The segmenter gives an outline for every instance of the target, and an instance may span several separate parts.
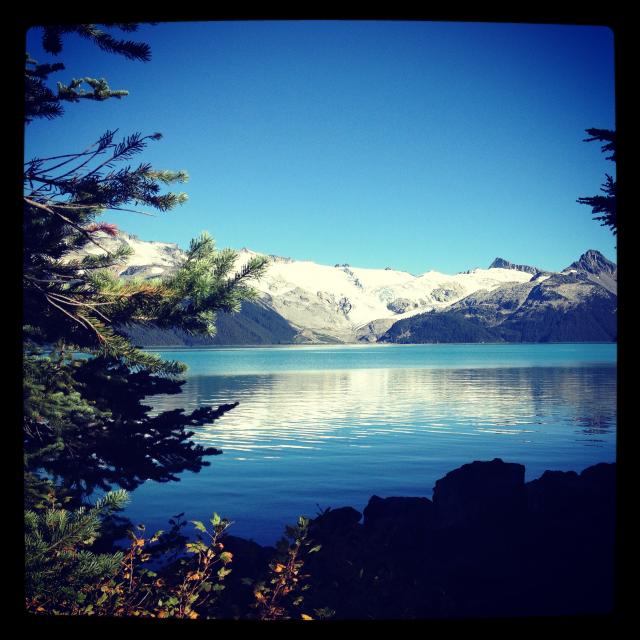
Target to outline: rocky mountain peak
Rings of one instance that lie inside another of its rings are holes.
[[[490,264],[489,269],[495,268],[508,269],[521,271],[535,275],[541,271],[538,268],[526,265],[518,265],[499,257],[498,257]]]
[[[602,274],[615,275],[617,272],[617,265],[606,258],[603,254],[596,250],[588,250],[576,261],[567,267],[564,271],[574,270],[584,272],[598,276]]]

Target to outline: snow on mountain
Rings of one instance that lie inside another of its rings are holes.
[[[141,240],[134,236],[121,232],[116,236],[111,236],[104,232],[98,232],[92,235],[97,244],[87,242],[81,252],[96,255],[103,255],[105,250],[113,252],[124,244],[128,246],[134,251],[121,266],[113,268],[116,273],[124,277],[132,277],[143,278],[156,277],[177,267],[185,258],[185,254],[176,243],[170,243]],[[69,253],[67,258],[79,257],[76,253]]]
[[[451,275],[430,271],[418,276],[406,272],[388,269],[357,268],[346,265],[327,266],[308,261],[274,260],[270,265],[265,276],[253,285],[262,292],[269,305],[294,325],[342,340],[351,341],[366,332],[367,325],[382,320],[395,320],[434,309],[442,309],[478,290],[492,290],[506,283],[521,283],[530,280],[531,274],[510,269],[475,269],[467,273]],[[245,249],[240,252],[240,264],[255,253]],[[376,333],[377,329],[372,327],[371,332]]]
[[[451,275],[432,270],[419,275],[387,268],[373,269],[340,264],[333,266],[269,255],[270,262],[264,276],[252,284],[260,292],[263,305],[281,316],[299,332],[299,341],[313,342],[375,340],[396,321],[432,310],[443,311],[472,294],[482,294],[530,282],[533,274],[504,261],[505,269],[494,263],[487,269],[479,268]],[[184,259],[184,253],[175,243],[147,242],[121,232],[115,239],[103,234],[96,234],[97,242],[111,251],[119,244],[126,243],[135,251],[117,271],[124,277],[155,277],[175,269]],[[257,253],[243,247],[238,253],[237,269]],[[96,254],[101,249],[89,243],[84,250]],[[542,271],[532,277],[541,281]]]
[[[378,341],[411,343],[428,342],[473,342],[510,341],[539,342],[578,341],[615,341],[617,334],[617,267],[598,252],[590,251],[560,273],[539,272],[527,282],[518,284],[508,283],[492,290],[480,290],[451,305],[442,314],[424,314],[400,320],[386,331],[378,334]]]

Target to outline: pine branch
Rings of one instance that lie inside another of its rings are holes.
[[[47,206],[25,197],[24,201],[28,204],[43,210],[52,215],[57,216],[85,236],[91,242],[104,251],[107,255],[111,256],[112,254],[93,239],[90,233],[59,212]]]
[[[107,33],[102,31],[92,24],[80,25],[75,29],[79,35],[93,41],[103,50],[112,53],[120,54],[131,60],[136,60],[146,62],[151,59],[151,51],[149,45],[145,43],[121,40],[117,40]],[[132,30],[129,25],[128,31]]]
[[[612,155],[606,158],[608,160],[616,161],[616,131],[601,129],[591,128],[586,130],[586,131],[591,137],[584,139],[585,142],[598,141],[606,143],[601,146],[601,152],[612,152]]]
[[[58,175],[56,179],[59,181],[66,176],[76,172],[88,164],[99,155],[102,155],[107,148],[111,146],[111,142],[117,130],[111,132],[109,131],[90,147],[86,151],[76,155],[75,158],[70,159],[52,167],[47,167],[47,171],[52,171],[84,155],[88,155],[88,158],[80,164],[65,173]],[[91,152],[89,150],[94,146],[98,146],[95,150]]]
[[[611,228],[613,234],[617,236],[616,181],[609,175],[605,173],[606,179],[600,190],[606,194],[605,196],[582,197],[577,199],[578,203],[587,205],[591,207],[594,220],[600,221],[602,226],[606,226]],[[611,152],[611,154],[607,159],[615,162],[616,158],[616,131],[592,128],[585,130],[591,137],[584,140],[585,142],[596,141],[606,142],[601,148],[601,152]]]

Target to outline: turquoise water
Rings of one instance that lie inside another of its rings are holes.
[[[463,463],[497,457],[525,465],[527,481],[540,476],[545,469],[581,470],[592,464],[616,460],[616,344],[573,344],[517,345],[391,345],[197,349],[158,351],[164,358],[181,360],[189,366],[182,394],[153,397],[154,411],[240,401],[239,406],[211,425],[196,429],[195,441],[223,449],[224,455],[210,458],[211,465],[197,473],[185,472],[178,483],[147,483],[134,492],[127,516],[150,527],[165,528],[168,516],[185,511],[187,519],[203,519],[214,510],[235,522],[231,533],[272,544],[299,515],[315,516],[319,508],[349,506],[362,510],[371,496],[430,496],[436,480]]]

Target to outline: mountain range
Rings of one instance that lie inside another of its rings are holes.
[[[160,330],[152,326],[129,326],[122,328],[134,342],[142,346],[210,345],[387,342],[413,343],[432,342],[502,342],[615,341],[617,337],[617,267],[598,251],[589,250],[561,272],[553,272],[496,258],[487,269],[479,268],[452,275],[431,271],[417,275],[387,267],[382,269],[358,268],[345,263],[331,266],[272,255],[265,275],[253,285],[260,293],[258,300],[244,303],[238,314],[218,313],[216,337],[191,336],[178,330]],[[135,252],[117,272],[123,278],[153,278],[175,269],[184,259],[184,253],[176,244],[144,241],[121,232],[117,237],[101,236],[100,244],[111,250],[119,243],[129,244]],[[245,248],[238,252],[237,269],[256,253]],[[86,252],[100,251],[93,245],[87,245]]]

